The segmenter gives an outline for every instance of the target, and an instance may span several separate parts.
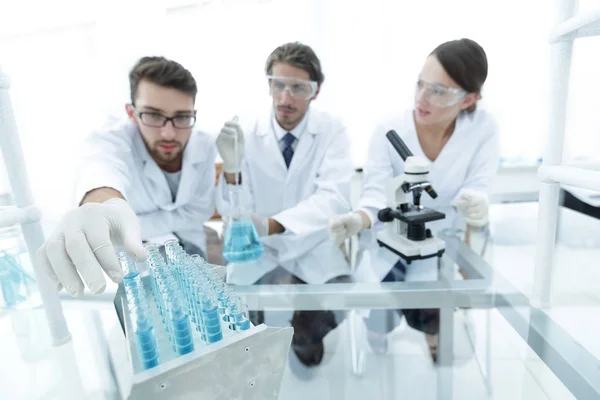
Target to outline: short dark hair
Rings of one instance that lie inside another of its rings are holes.
[[[486,53],[480,45],[473,40],[462,38],[463,39],[445,42],[434,49],[430,55],[434,55],[448,74],[461,88],[470,93],[476,93],[480,98],[482,88],[486,80],[488,72],[488,65]],[[472,113],[476,108],[476,102],[466,110]]]
[[[325,78],[321,68],[320,60],[316,55],[312,48],[299,42],[290,42],[276,48],[269,56],[266,62],[265,71],[267,75],[271,75],[273,66],[277,62],[285,63],[304,70],[309,74],[311,80],[315,81],[320,85],[322,84]]]
[[[191,73],[180,64],[174,61],[161,57],[144,57],[139,59],[129,73],[131,103],[134,104],[139,84],[142,80],[146,80],[161,86],[177,89],[192,96],[194,100],[197,93],[197,87],[196,82]]]

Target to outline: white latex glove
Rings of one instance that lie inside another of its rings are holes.
[[[241,171],[242,165],[242,160],[244,152],[244,136],[241,128],[237,122],[236,117],[234,119],[225,123],[217,137],[216,144],[220,155],[223,160],[223,171],[227,173],[236,173]],[[238,142],[237,157],[235,153],[234,143],[236,135]]]
[[[73,296],[80,296],[84,290],[84,282],[93,294],[102,293],[107,285],[102,270],[117,284],[123,279],[123,274],[113,245],[121,247],[138,261],[147,259],[147,252],[142,245],[140,227],[138,218],[124,199],[112,199],[102,203],[87,203],[67,213],[57,228],[36,254],[36,267],[42,273],[46,273],[59,291],[63,287]]]
[[[484,192],[471,189],[463,189],[459,192],[459,196],[451,204],[456,208],[459,214],[463,216],[467,224],[476,227],[484,227],[488,222],[488,201],[487,196]]]
[[[329,219],[329,230],[331,239],[336,246],[340,246],[346,239],[360,232],[363,228],[363,220],[360,214],[353,212],[347,214],[337,215]]]
[[[256,230],[259,237],[268,236],[269,232],[268,231],[268,223],[269,217],[262,217],[256,214],[249,212],[250,219],[254,225]],[[223,236],[225,232],[226,232],[230,217],[223,217]]]

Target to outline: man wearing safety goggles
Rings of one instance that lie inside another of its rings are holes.
[[[214,186],[216,149],[212,138],[209,134],[193,130],[197,118],[194,106],[197,89],[196,82],[191,73],[177,62],[160,57],[142,57],[129,73],[131,103],[125,105],[126,114],[123,118],[112,120],[102,128],[89,135],[82,148],[82,162],[78,172],[75,201],[81,206],[69,212],[38,252],[38,266],[47,274],[58,289],[63,287],[72,295],[77,296],[83,293],[85,284],[92,293],[100,293],[107,287],[103,271],[115,282],[122,281],[123,273],[115,253],[115,247],[122,248],[141,262],[148,256],[141,240],[163,243],[165,237],[177,237],[188,252],[202,254],[207,250],[203,224],[214,212]]]
[[[247,209],[265,248],[263,257],[255,264],[231,265],[230,282],[237,284],[319,284],[349,280],[349,266],[341,250],[328,239],[327,225],[330,216],[349,211],[349,192],[353,166],[351,161],[349,137],[344,126],[336,119],[325,113],[313,109],[309,106],[317,97],[324,79],[319,60],[311,48],[300,43],[288,43],[275,49],[268,58],[266,64],[266,81],[272,100],[272,108],[254,121],[230,121],[225,123],[217,139],[217,146],[223,160],[224,175],[217,189],[217,207],[222,215],[228,215],[228,186],[238,180],[248,201]],[[292,346],[295,354],[289,357],[293,367],[301,367],[298,360],[307,367],[319,364],[323,356],[323,337],[341,321],[332,311],[295,312],[291,322],[295,329]],[[254,312],[253,323],[262,323],[263,314]],[[293,368],[300,373],[311,373],[307,368]],[[238,151],[236,155],[235,144],[236,137]]]

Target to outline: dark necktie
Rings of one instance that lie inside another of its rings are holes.
[[[282,152],[284,159],[284,160],[288,169],[294,152],[292,146],[292,145],[295,139],[295,138],[292,134],[288,132],[282,139],[284,143],[284,148]]]

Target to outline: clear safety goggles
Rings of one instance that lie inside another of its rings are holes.
[[[318,85],[316,81],[313,81],[290,77],[274,76],[267,76],[271,95],[282,96],[287,89],[290,96],[297,99],[307,100],[312,98],[316,93]]]
[[[457,88],[450,88],[443,85],[433,83],[429,83],[419,79],[417,80],[415,97],[423,96],[426,101],[432,105],[440,107],[447,107],[455,105],[464,98],[467,93],[465,90]]]

